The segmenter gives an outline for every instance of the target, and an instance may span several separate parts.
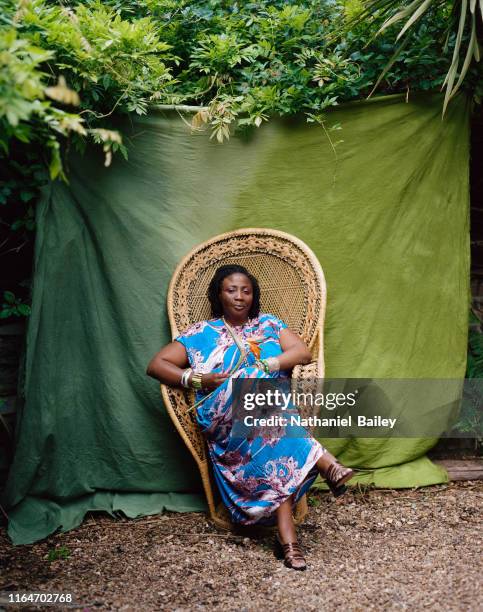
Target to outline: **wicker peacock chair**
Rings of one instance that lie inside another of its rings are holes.
[[[323,271],[314,253],[300,240],[286,233],[269,229],[247,228],[220,235],[192,249],[176,268],[170,283],[167,299],[168,313],[173,338],[190,325],[198,321],[211,318],[207,289],[214,272],[220,265],[235,263],[245,266],[259,281],[261,292],[261,311],[272,313],[286,322],[290,329],[299,334],[312,351],[313,361],[307,365],[294,367],[292,374],[292,389],[301,392],[313,390],[314,381],[323,379],[324,373],[323,336],[326,296],[326,286]],[[162,396],[167,410],[183,440],[192,454],[200,471],[211,517],[215,524],[226,529],[232,528],[228,513],[218,499],[216,485],[212,484],[211,469],[205,442],[195,419],[194,412],[187,409],[194,403],[193,391],[161,385]],[[296,506],[295,521],[300,523],[308,512],[305,495]]]

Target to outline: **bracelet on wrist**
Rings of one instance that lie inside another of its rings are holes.
[[[267,360],[263,359],[259,360],[256,360],[255,365],[257,368],[261,370],[267,374],[271,373],[270,372],[267,362]]]
[[[200,373],[193,372],[191,379],[191,387],[198,390],[202,388],[202,374]]]
[[[270,372],[278,372],[280,369],[280,363],[278,358],[276,357],[268,357],[268,358],[263,361],[265,361]]]
[[[189,379],[192,372],[192,368],[188,368],[183,371],[183,372],[181,376],[180,383],[183,387],[188,388],[190,387],[190,384]]]
[[[278,372],[280,369],[280,363],[277,357],[269,357],[268,358],[259,360],[255,362],[256,367],[261,370],[268,374],[274,372]]]

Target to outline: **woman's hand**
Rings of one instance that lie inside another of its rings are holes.
[[[228,378],[228,374],[224,373],[215,373],[211,372],[211,373],[202,374],[202,389],[210,391],[214,390],[223,384]]]
[[[161,349],[151,360],[147,369],[147,374],[165,384],[176,386],[180,386],[181,377],[185,368],[189,367],[188,357],[185,348],[181,343],[174,341]],[[209,391],[214,390],[224,383],[228,377],[227,373],[212,373],[202,374],[202,389]]]

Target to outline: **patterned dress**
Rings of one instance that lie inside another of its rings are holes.
[[[232,378],[263,378],[288,377],[286,372],[268,374],[254,366],[256,358],[252,349],[254,343],[259,347],[261,359],[282,354],[279,337],[286,324],[271,314],[262,314],[241,326],[232,328],[245,345],[247,356],[245,361],[233,374],[196,408],[197,420],[206,438],[216,480],[223,502],[230,513],[233,522],[242,524],[267,523],[273,522],[275,510],[292,494],[296,503],[313,483],[318,473],[315,464],[325,451],[321,445],[304,430],[298,434],[294,430],[299,426],[291,426],[292,431],[282,437],[235,437],[232,433]],[[185,347],[191,368],[200,373],[229,372],[237,363],[241,353],[221,318],[195,323],[175,339]],[[203,392],[197,392],[197,401],[204,397]]]

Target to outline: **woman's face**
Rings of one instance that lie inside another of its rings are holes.
[[[253,300],[253,288],[251,282],[247,276],[241,273],[235,273],[223,279],[219,296],[223,311],[224,316],[231,320],[244,321],[248,319],[249,313]]]

